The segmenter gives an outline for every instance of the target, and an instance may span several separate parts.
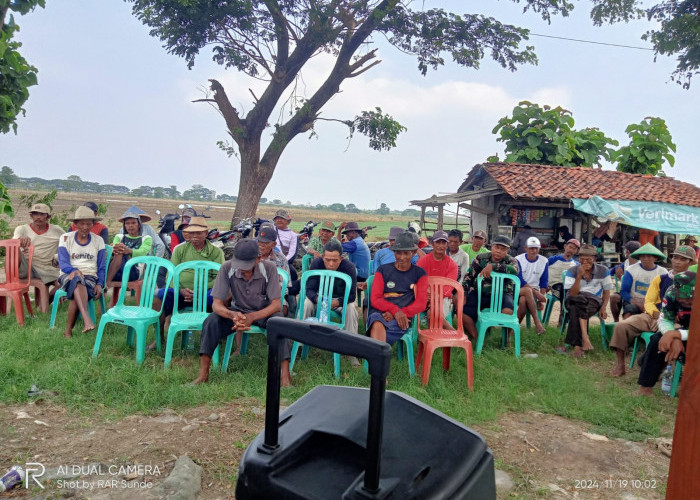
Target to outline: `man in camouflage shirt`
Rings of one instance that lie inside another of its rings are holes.
[[[493,241],[491,251],[476,256],[472,262],[470,268],[462,282],[466,297],[463,309],[463,325],[468,335],[472,338],[476,338],[477,334],[476,325],[479,310],[489,306],[491,298],[491,273],[494,272],[518,276],[519,269],[517,261],[508,254],[510,247],[510,239],[504,236],[496,236]],[[514,283],[506,280],[503,295],[502,310],[503,314],[512,314],[514,306]],[[481,274],[484,278],[482,289],[481,305],[478,304],[478,298],[477,279]]]

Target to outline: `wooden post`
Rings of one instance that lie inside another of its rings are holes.
[[[457,209],[455,215],[455,229],[459,229],[459,216],[460,206],[460,202],[458,202],[457,205]]]
[[[683,371],[683,384],[677,411],[674,432],[672,453],[667,488],[666,499],[670,500],[681,499],[695,500],[700,499],[700,436],[700,383],[700,330],[700,314],[695,313],[691,316],[691,320],[686,348],[686,360]],[[700,309],[700,296],[696,282],[692,309]]]
[[[438,207],[438,215],[437,230],[442,230],[443,228],[443,214],[444,204],[439,204]]]
[[[421,208],[420,225],[421,229],[424,229],[425,227],[425,218],[426,206],[422,204]]]
[[[592,219],[591,215],[587,216],[587,224],[588,228],[587,233],[587,242],[588,244],[592,244],[593,232]]]

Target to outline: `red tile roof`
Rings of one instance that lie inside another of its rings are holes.
[[[649,175],[631,174],[610,170],[580,167],[568,167],[507,163],[486,163],[476,165],[469,173],[457,192],[471,191],[471,186],[480,182],[484,174],[491,176],[505,192],[513,198],[569,200],[573,198],[586,198],[592,195],[597,195],[606,199],[621,199],[635,201],[652,201],[700,207],[700,188],[688,183],[676,180],[670,177],[656,177]]]

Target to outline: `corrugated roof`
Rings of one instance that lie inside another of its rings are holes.
[[[632,174],[615,171],[581,167],[568,167],[507,163],[485,163],[476,165],[468,174],[457,192],[465,192],[480,182],[485,174],[493,178],[505,192],[513,198],[569,200],[573,198],[587,198],[595,194],[606,199],[616,199],[638,201],[652,201],[700,207],[700,189],[692,184],[676,180],[670,177],[655,177],[650,175]]]

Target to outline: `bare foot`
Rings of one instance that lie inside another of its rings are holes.
[[[646,387],[640,386],[636,394],[639,396],[652,397],[653,395],[653,387]]]
[[[584,337],[582,340],[582,347],[583,351],[590,351],[594,349],[594,348],[590,341],[587,337]]]
[[[157,345],[157,343],[155,340],[154,342],[147,346],[146,348],[146,352],[150,352],[156,349]]]
[[[353,368],[357,368],[361,366],[361,364],[359,360],[354,356],[348,356],[347,358],[350,364]]]
[[[96,328],[94,324],[90,323],[85,325],[84,326],[82,333],[86,333],[95,329]]]
[[[63,335],[64,335],[65,338],[72,338],[72,332],[69,331],[65,331]]]
[[[540,322],[540,324],[536,326],[536,331],[538,335],[542,335],[542,334],[546,333],[546,329]]]
[[[572,357],[581,358],[585,357],[585,353],[581,346],[575,346],[574,349],[571,354]]]
[[[190,385],[194,386],[199,385],[203,383],[207,383],[208,381],[208,376],[204,376],[200,375],[198,378],[191,382]]]
[[[616,367],[609,374],[613,377],[620,377],[624,376],[626,372],[625,367],[624,365],[616,365]]]
[[[288,370],[282,370],[281,373],[281,386],[284,387],[291,387],[292,383],[291,382],[291,376]]]

